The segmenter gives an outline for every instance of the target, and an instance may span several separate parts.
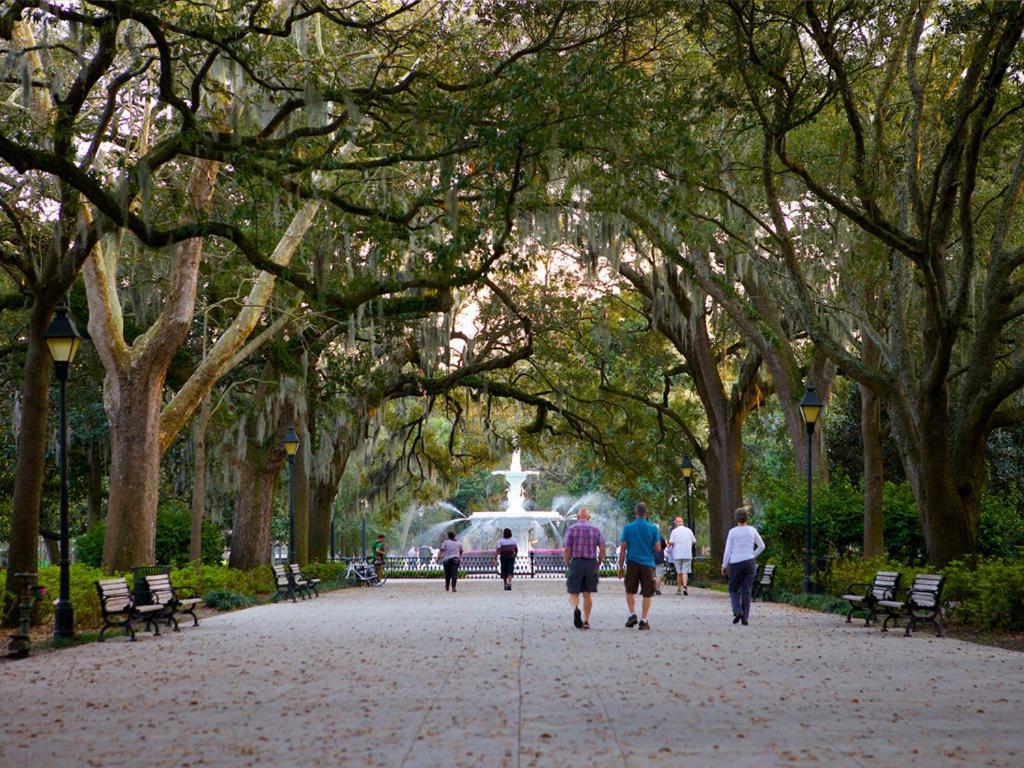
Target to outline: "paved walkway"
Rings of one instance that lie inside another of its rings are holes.
[[[561,582],[519,580],[510,594],[498,582],[468,580],[455,595],[444,593],[438,582],[391,582],[383,588],[338,591],[304,603],[265,606],[205,619],[201,627],[129,643],[120,638],[0,665],[0,766],[374,766],[399,768],[469,766],[631,766],[1022,766],[1024,758],[1024,654],[936,638],[927,630],[910,639],[784,606],[755,604],[750,627],[732,626],[726,595],[698,590],[655,598],[649,633],[626,630],[621,586],[604,580],[589,632],[573,630]]]

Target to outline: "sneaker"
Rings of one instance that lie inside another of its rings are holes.
[[[736,614],[735,616],[734,614],[733,622],[731,623],[735,624],[739,623],[741,619],[742,618],[740,614]]]
[[[511,591],[511,589],[512,589],[510,584],[505,584],[504,586],[504,590],[507,591]]]
[[[638,630],[650,630],[650,626],[648,622],[645,620],[641,620],[639,623]]]
[[[683,590],[683,595],[687,595],[688,597],[688,593],[687,588],[684,587]]]
[[[745,618],[741,618],[741,623],[743,626],[747,626],[748,624],[748,620]]]
[[[654,594],[659,596],[662,594],[660,590],[655,590]]]
[[[583,627],[583,623],[582,616],[581,612],[579,608],[575,608],[573,612],[573,623],[575,628],[579,629]]]
[[[630,615],[625,624],[626,628],[630,628],[637,625],[638,621],[636,614]]]
[[[682,588],[677,588],[676,593],[678,595],[684,594],[683,593]]]
[[[591,629],[588,621],[584,621],[586,622],[583,622],[582,629],[587,630]]]

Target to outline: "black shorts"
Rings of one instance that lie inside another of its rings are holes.
[[[567,592],[571,594],[588,593],[596,593],[599,579],[598,568],[598,561],[594,559],[572,558],[569,563],[567,575]]]
[[[625,589],[628,594],[635,594],[639,587],[642,591],[642,596],[646,598],[653,597],[655,589],[654,584],[655,567],[645,566],[632,561],[627,561],[625,571]]]

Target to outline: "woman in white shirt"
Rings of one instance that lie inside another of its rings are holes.
[[[747,524],[747,510],[741,507],[735,511],[734,516],[737,525],[729,531],[722,562],[722,575],[728,577],[728,586],[734,618],[733,622],[748,625],[751,591],[756,571],[756,557],[765,550],[764,542],[756,529]]]

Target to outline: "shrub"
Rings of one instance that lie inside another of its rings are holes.
[[[834,560],[827,576],[822,582],[825,591],[833,595],[840,595],[845,593],[848,587],[853,584],[867,584],[871,583],[877,571],[897,571],[901,573],[901,586],[908,586],[919,569],[892,560],[884,556],[866,559],[855,556],[846,556]]]
[[[232,590],[226,589],[214,589],[203,594],[203,599],[206,605],[216,610],[223,611],[233,610],[254,605],[257,601],[255,597]]]
[[[74,623],[76,628],[89,628],[98,626],[102,621],[99,599],[94,584],[96,580],[110,577],[98,569],[79,563],[73,563],[69,569],[69,591],[74,610]],[[38,583],[47,588],[47,594],[42,600],[37,602],[34,611],[34,618],[41,623],[51,622],[54,611],[54,601],[59,597],[60,570],[58,566],[48,566],[39,569]]]
[[[846,614],[849,608],[849,603],[831,595],[822,594],[793,593],[786,591],[778,593],[777,601],[789,604],[798,607],[810,609],[828,613],[841,614]]]
[[[769,548],[773,561],[802,562],[805,537],[806,513],[806,486],[791,475],[762,480],[756,496],[762,501],[759,519],[756,523]],[[861,550],[863,535],[863,491],[844,477],[838,477],[828,486],[814,486],[812,531],[816,556],[835,556]],[[884,538],[890,557],[907,561],[920,559],[924,552],[923,534],[909,484],[886,483],[884,490]]]
[[[319,578],[326,585],[336,585],[344,580],[348,565],[342,562],[318,562],[316,563],[308,563],[302,570],[304,574],[312,578]],[[388,575],[397,578],[399,572],[388,571]]]
[[[105,532],[105,526],[102,522],[90,527],[82,534],[74,539],[74,546],[75,558],[80,563],[92,567],[97,568],[101,565],[103,544]]]
[[[944,570],[947,581],[943,599],[949,603],[949,619],[984,630],[1024,630],[1024,560],[993,559],[980,561],[976,569],[972,570],[968,565],[958,562],[952,564]]]
[[[191,512],[178,502],[161,508],[157,516],[155,549],[157,563],[174,567],[188,563],[191,531]],[[94,567],[101,566],[103,542],[105,534],[105,523],[100,523],[91,527],[83,534],[75,538],[75,551],[78,562]],[[216,565],[220,563],[223,550],[223,536],[217,527],[209,520],[204,520],[202,528],[201,559],[203,564]]]
[[[172,583],[177,587],[189,587],[200,595],[212,590],[230,590],[250,595],[267,594],[275,592],[272,570],[268,567],[259,567],[248,570],[235,569],[220,565],[203,565],[197,569],[192,564],[172,571],[171,576]]]

